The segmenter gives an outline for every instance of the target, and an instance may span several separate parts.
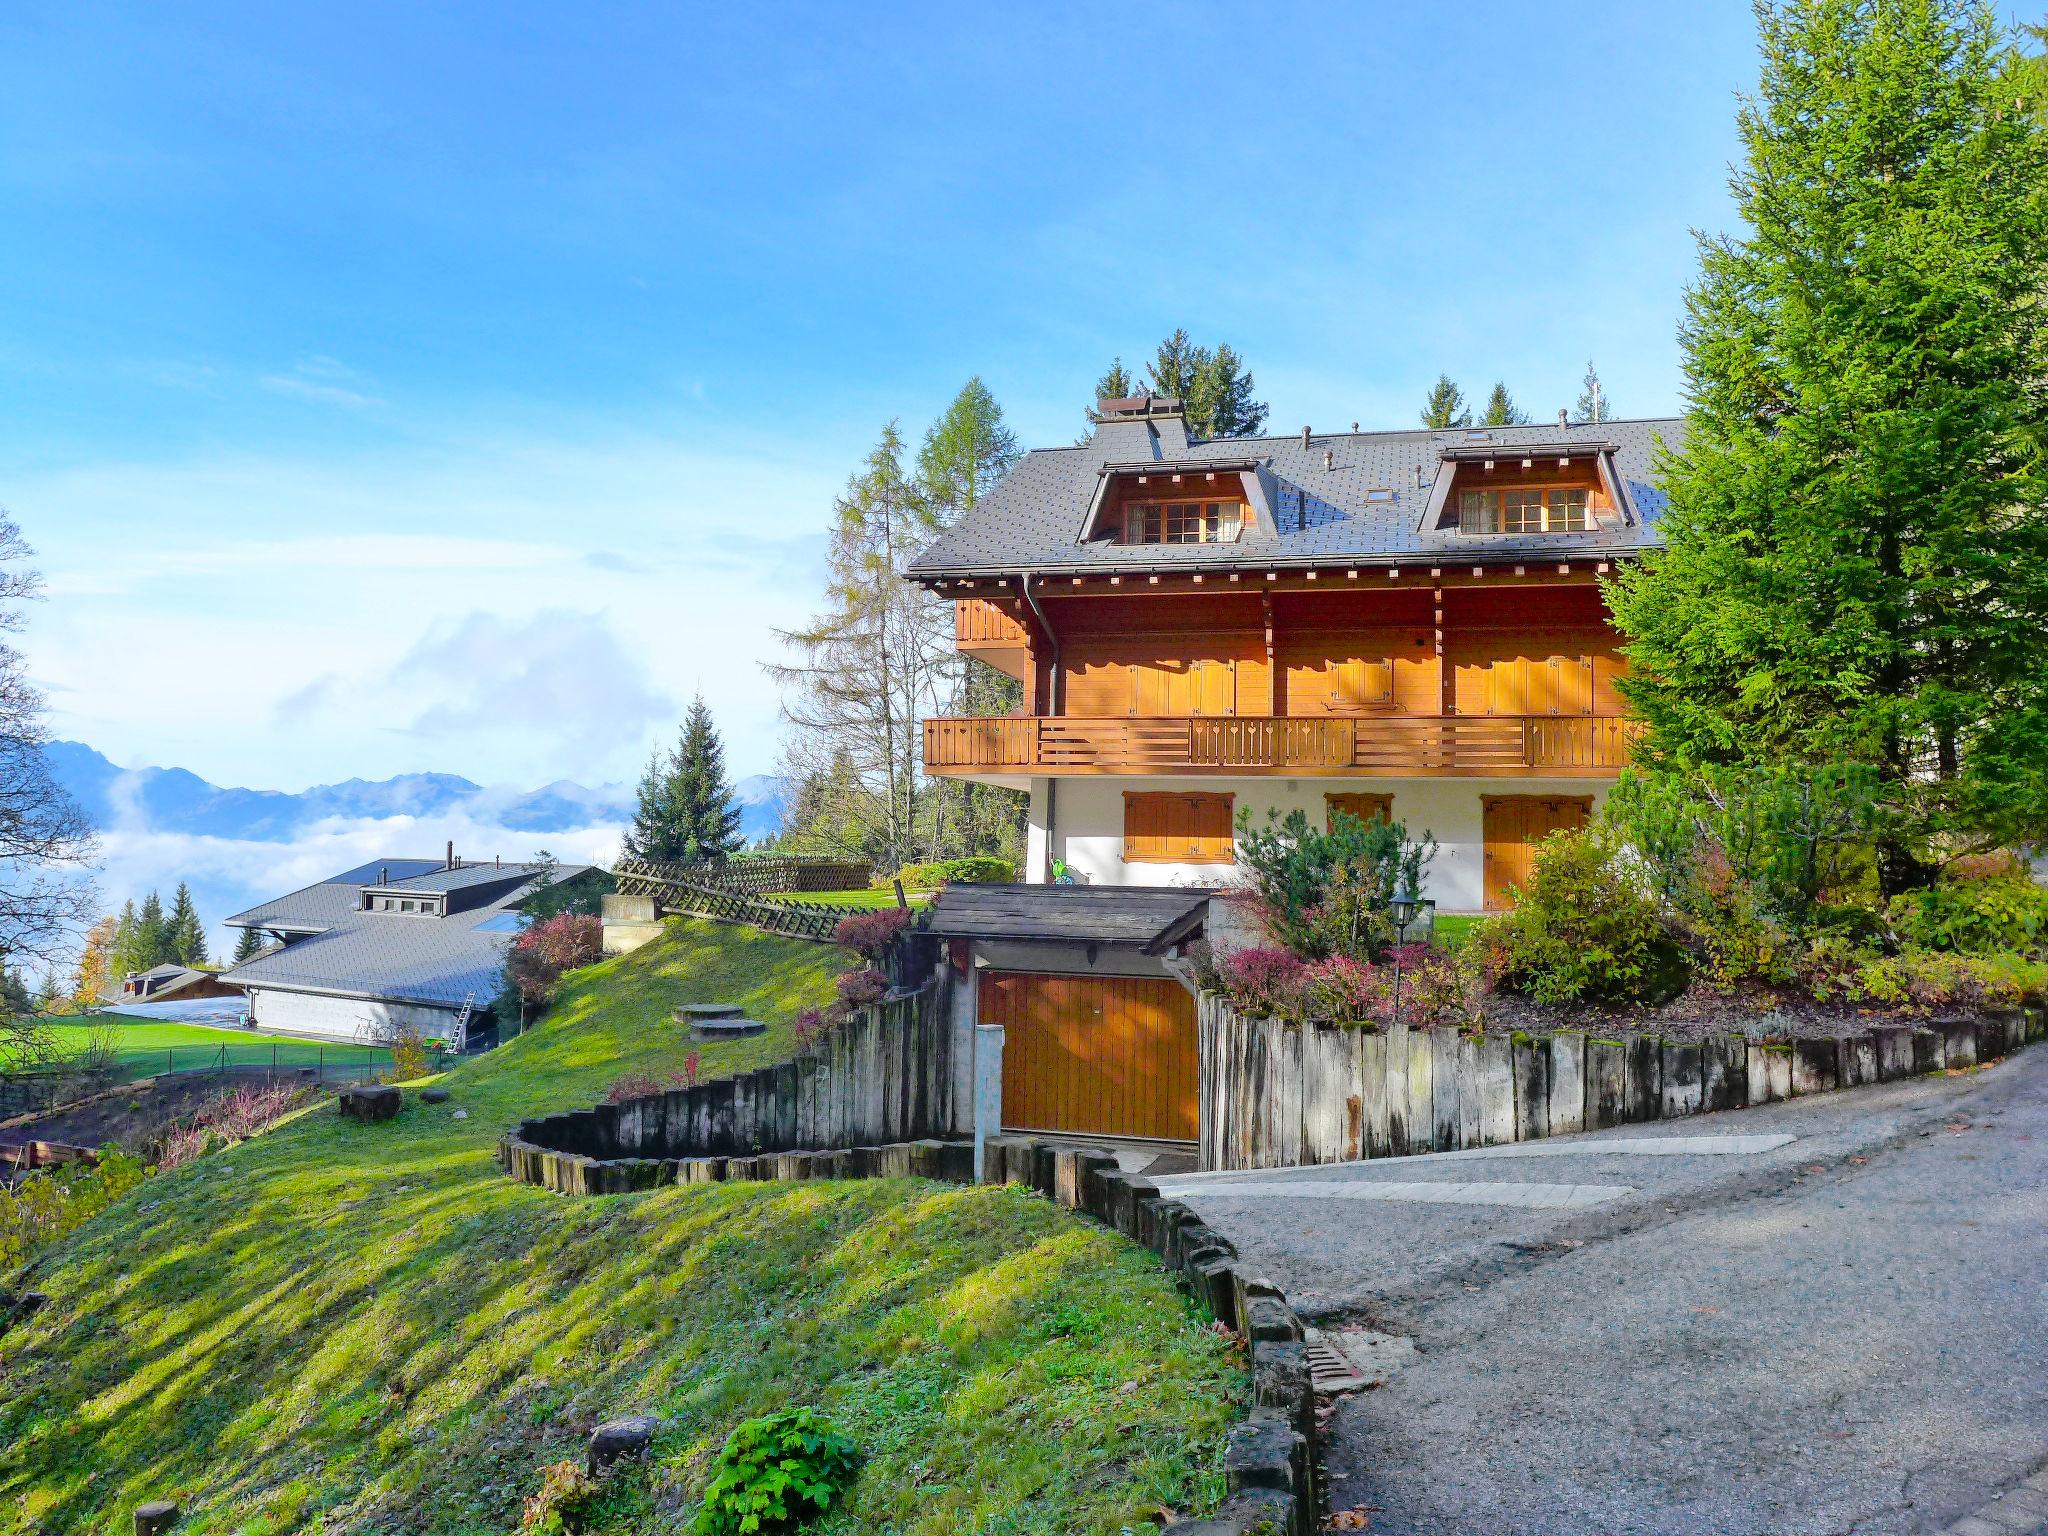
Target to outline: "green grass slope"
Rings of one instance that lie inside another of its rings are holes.
[[[644,950],[577,974],[543,1025],[444,1079],[454,1098],[377,1127],[342,1121],[327,1104],[252,1142],[161,1177],[33,1262],[23,1279],[53,1297],[46,1311],[0,1336],[0,1532],[113,1535],[144,1498],[179,1498],[187,1533],[508,1533],[546,1463],[575,1455],[598,1419],[643,1410],[668,1419],[651,1472],[618,1483],[593,1531],[680,1532],[709,1458],[739,1419],[799,1402],[821,1406],[856,1438],[867,1460],[849,1503],[816,1530],[929,1534],[1115,1532],[1218,1495],[1223,1392],[1243,1393],[1243,1372],[1146,1253],[1017,1189],[963,1189],[910,1181],[705,1186],[599,1199],[567,1200],[506,1181],[491,1158],[500,1131],[523,1114],[592,1101],[621,1072],[673,1070],[686,1052],[668,1014],[681,1001],[737,1000],[774,1025],[766,1036],[704,1048],[704,1071],[715,1075],[787,1054],[793,1013],[828,996],[836,961],[828,949],[705,924],[681,924]]]

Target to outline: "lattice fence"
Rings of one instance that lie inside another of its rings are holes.
[[[718,875],[745,865],[684,865],[622,857],[613,870],[621,894],[650,896],[664,914],[692,916],[747,925],[785,936],[831,943],[838,923],[845,917],[859,915],[866,909],[826,904],[776,902],[756,893],[719,883]],[[765,860],[744,863],[809,864],[815,866],[819,861]],[[835,865],[836,869],[858,868],[864,881],[868,875],[864,866]],[[846,888],[814,885],[814,889]]]

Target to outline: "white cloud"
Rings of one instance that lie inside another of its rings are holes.
[[[263,388],[276,393],[357,409],[382,405],[386,402],[356,387],[362,377],[334,358],[317,354],[298,359],[288,372],[263,376],[259,381]]]

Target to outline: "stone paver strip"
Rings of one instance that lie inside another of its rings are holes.
[[[1601,1204],[1634,1192],[1631,1186],[1516,1182],[1277,1181],[1184,1187],[1180,1178],[1155,1180],[1166,1197],[1202,1201],[1257,1201],[1293,1199],[1480,1205],[1542,1209],[1578,1208]]]
[[[1554,1157],[1572,1155],[1681,1156],[1718,1155],[1756,1155],[1790,1144],[1797,1138],[1788,1134],[1739,1134],[1576,1139],[1567,1141],[1548,1140],[1435,1154],[1430,1159],[1440,1161],[1481,1158],[1526,1157]]]

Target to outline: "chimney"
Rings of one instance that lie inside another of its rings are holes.
[[[1301,431],[1301,444],[1304,449],[1309,448],[1311,441],[1311,429],[1309,425],[1304,425]]]
[[[1558,413],[1558,424],[1560,429],[1568,429],[1569,425],[1569,411],[1561,407]]]
[[[456,866],[456,856],[452,839],[446,843],[446,869],[453,870]]]
[[[502,870],[502,856],[494,856],[494,870]]]
[[[381,866],[379,874],[379,885],[389,885],[389,875],[388,866]]]

